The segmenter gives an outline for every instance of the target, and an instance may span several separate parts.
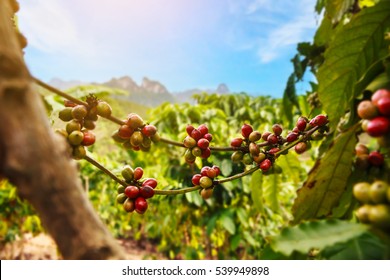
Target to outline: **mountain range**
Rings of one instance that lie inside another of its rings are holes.
[[[121,97],[133,102],[151,107],[157,106],[164,102],[177,103],[181,103],[185,102],[194,103],[194,100],[190,97],[195,94],[205,92],[209,93],[226,94],[230,92],[230,91],[226,84],[222,83],[218,85],[216,89],[202,89],[196,88],[179,92],[169,92],[165,86],[158,81],[150,79],[146,77],[143,78],[141,83],[139,86],[130,76],[124,76],[117,78],[113,78],[106,82],[100,83],[93,82],[89,83],[76,80],[65,81],[58,78],[54,78],[49,81],[49,84],[62,90],[63,90],[82,85],[98,85],[125,90],[129,93],[128,96]]]

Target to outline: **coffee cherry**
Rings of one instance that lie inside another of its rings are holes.
[[[140,194],[140,189],[136,186],[127,186],[125,189],[124,193],[125,193],[127,197],[134,199],[137,198]]]
[[[266,171],[267,171],[271,168],[272,164],[272,162],[268,159],[264,159],[259,165],[260,169],[265,172]]]
[[[207,148],[203,150],[201,156],[204,160],[205,159],[208,158],[211,154],[211,149],[209,148]]]
[[[210,143],[212,140],[212,134],[208,133],[206,133],[203,137],[209,141]]]
[[[117,193],[119,194],[124,193],[125,189],[126,188],[122,185],[119,185],[117,189]]]
[[[244,124],[241,128],[241,133],[244,138],[248,138],[250,134],[251,132],[252,134],[253,130],[252,126],[248,124]]]
[[[356,199],[362,203],[364,203],[366,204],[371,202],[371,199],[369,194],[371,186],[368,182],[362,182],[355,184],[353,187],[353,194]]]
[[[66,128],[67,133],[70,134],[74,131],[79,131],[81,130],[81,126],[80,122],[79,122],[76,120],[71,120],[71,121],[67,123]]]
[[[190,164],[194,163],[196,159],[197,158],[193,155],[191,150],[189,149],[188,148],[185,152],[184,157],[186,162]]]
[[[195,139],[189,136],[186,136],[183,141],[183,145],[188,148],[192,148],[196,146],[197,143]]]
[[[210,169],[212,168],[208,166],[204,166],[204,168],[203,166],[200,172],[201,175],[203,176],[207,176],[207,173],[209,169]]]
[[[197,142],[201,137],[202,139],[202,135],[200,131],[196,129],[194,129],[193,131],[192,129],[191,136],[191,137],[195,139]]]
[[[388,118],[381,116],[380,116],[373,119],[368,122],[367,131],[368,134],[373,137],[377,137],[382,136],[386,134],[390,131],[390,121]]]
[[[74,107],[73,107],[71,112],[74,119],[81,120],[86,116],[88,112],[86,107],[83,105],[78,105]]]
[[[384,161],[384,158],[382,154],[377,151],[372,151],[368,156],[368,161],[371,165],[376,166],[378,167],[383,165]]]
[[[121,193],[117,195],[116,200],[118,203],[123,204],[128,197],[123,193]]]
[[[82,132],[83,134],[83,139],[81,143],[81,145],[85,146],[89,146],[94,144],[96,139],[95,134],[90,131],[84,131]]]
[[[240,138],[235,138],[231,140],[230,146],[233,147],[241,147],[242,144],[244,139]]]
[[[272,145],[277,144],[279,140],[277,136],[274,134],[270,134],[267,139],[267,142]]]
[[[209,146],[209,141],[207,139],[203,138],[202,138],[198,140],[197,145],[199,148],[204,149],[208,148]]]
[[[220,169],[218,166],[215,165],[211,168],[215,170],[216,174],[216,176],[219,176],[221,174],[221,170]]]
[[[123,206],[124,210],[129,213],[134,211],[135,209],[135,203],[133,199],[128,198],[124,201]]]
[[[97,111],[96,107],[91,107],[93,108],[90,108],[85,118],[84,119],[84,120],[97,121],[98,119]]]
[[[210,188],[213,184],[213,183],[212,179],[206,176],[202,176],[199,181],[199,185],[203,188]]]
[[[376,106],[378,106],[378,104],[379,100],[385,97],[390,97],[390,90],[386,89],[380,89],[375,92],[374,93],[371,98],[372,103]]]
[[[368,217],[371,224],[378,227],[382,228],[386,228],[386,229],[390,227],[390,207],[389,205],[379,204],[380,205],[375,205],[371,206]]]
[[[122,177],[126,180],[125,181],[129,182],[133,180],[134,178],[134,171],[129,165],[125,165],[122,170],[121,173]]]
[[[59,115],[58,115],[61,120],[65,122],[67,122],[73,119],[72,112],[72,108],[65,108],[60,111],[59,110]]]
[[[198,157],[200,157],[202,154],[202,149],[198,147],[194,147],[192,150],[192,152],[193,156]]]
[[[73,132],[69,134],[68,139],[69,143],[74,146],[80,145],[82,143],[84,136],[83,132],[79,131],[73,131]]]
[[[260,149],[257,145],[256,143],[252,142],[249,145],[249,152],[252,156],[256,156],[260,153]]]
[[[276,136],[280,136],[282,133],[283,129],[281,125],[279,124],[274,124],[272,127],[272,129],[274,133]]]
[[[389,188],[389,187],[386,182],[378,180],[377,179],[370,187],[369,192],[369,196],[372,202],[376,203],[374,204],[385,203],[387,199],[387,192]]]
[[[140,146],[142,143],[144,138],[143,134],[139,131],[135,131],[131,136],[130,139],[130,143],[134,146]]]
[[[372,102],[368,100],[365,100],[360,102],[357,108],[357,112],[359,117],[363,119],[371,119],[377,116],[378,116],[378,109]]]
[[[189,136],[191,136],[192,131],[195,129],[192,125],[187,125],[186,127],[186,131]]]
[[[268,141],[267,140],[269,136],[270,135],[273,133],[269,132],[265,132],[262,134],[262,138],[264,141]]]
[[[96,127],[96,125],[94,121],[90,120],[87,120],[85,118],[83,124],[84,128],[91,130],[95,129]]]
[[[159,142],[161,137],[160,136],[158,132],[156,132],[156,134],[151,137],[152,142],[156,143]]]
[[[259,153],[259,155],[257,156],[253,156],[253,160],[258,164],[259,164],[266,159],[266,155],[263,153]]]
[[[366,145],[362,144],[363,143],[358,143],[355,148],[355,152],[357,156],[367,154],[367,155],[369,154],[369,150]]]
[[[199,185],[200,183],[200,178],[203,176],[200,174],[195,174],[194,176],[193,174],[192,181],[191,179],[193,185]],[[207,175],[207,172],[206,173]]]
[[[142,130],[143,135],[148,136],[146,137],[150,137],[152,136],[157,132],[157,128],[153,125],[147,125],[143,127]]]
[[[77,160],[81,160],[81,159],[85,158],[86,154],[86,150],[84,146],[79,145],[79,146],[74,147],[72,153],[72,155],[73,159]]]
[[[253,163],[253,159],[251,155],[249,153],[245,153],[243,157],[242,162],[246,165],[251,165]]]
[[[262,136],[260,132],[258,131],[252,131],[249,136],[248,138],[250,142],[256,142],[261,139],[261,135]]]
[[[158,183],[156,179],[154,178],[148,178],[143,181],[142,186],[149,186],[153,188],[153,189],[156,188]]]
[[[206,200],[207,199],[211,198],[213,193],[213,188],[209,188],[205,189],[202,189],[200,193],[201,193],[202,198]]]
[[[128,117],[126,124],[132,129],[134,130],[139,128],[143,126],[144,125],[144,121],[143,120],[139,115],[135,114],[130,114]]]
[[[148,137],[144,137],[140,147],[142,151],[143,150],[144,151],[148,151],[151,146],[151,142],[152,142],[150,138]]]
[[[324,115],[318,115],[312,119],[309,123],[310,126],[313,127],[321,126],[325,125],[328,121],[327,117]]]
[[[120,127],[118,131],[118,136],[123,139],[129,139],[132,135],[134,131],[127,125],[124,125],[120,126]]]
[[[138,180],[142,178],[143,174],[143,169],[140,167],[136,167],[134,170],[134,180]]]
[[[305,152],[307,150],[307,146],[306,142],[301,142],[297,144],[294,148],[297,154],[301,154]]]
[[[197,128],[200,132],[202,136],[203,136],[208,133],[208,127],[204,124],[201,125]]]
[[[215,169],[211,168],[207,171],[207,177],[212,178],[210,179],[214,179],[217,175]]]
[[[64,106],[66,107],[70,107],[71,108],[77,106],[77,104],[72,101],[68,100],[64,100]]]
[[[369,223],[369,214],[371,209],[371,205],[367,204],[364,205],[358,208],[356,212],[356,216],[361,223]]]
[[[299,135],[297,133],[291,132],[287,135],[286,140],[286,141],[290,143],[295,141],[296,140],[297,140]]]
[[[111,106],[106,102],[102,101],[99,101],[96,107],[96,113],[101,116],[106,118],[111,116],[112,112]]]
[[[297,121],[296,126],[298,130],[302,132],[306,129],[307,123],[307,119],[303,117],[299,117],[299,119]]]
[[[144,212],[147,210],[148,206],[148,204],[144,197],[138,197],[135,201],[135,211],[140,214],[146,213]]]
[[[378,106],[379,113],[385,116],[390,116],[390,97],[384,97],[380,99],[379,98],[377,106]]]
[[[272,148],[267,152],[270,154],[275,154],[279,152],[280,150],[280,148],[278,148],[274,147],[276,148]]]
[[[151,187],[147,185],[146,186],[142,186],[140,189],[140,194],[143,198],[147,199],[153,197],[154,195],[154,189]]]
[[[231,160],[235,163],[239,163],[243,158],[244,154],[242,151],[235,151],[231,156]]]

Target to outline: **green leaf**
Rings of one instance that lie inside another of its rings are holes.
[[[317,30],[315,35],[314,37],[314,41],[315,45],[321,46],[322,45],[326,45],[330,42],[333,31],[333,27],[331,21],[328,17],[324,17],[321,23],[321,24]]]
[[[321,256],[331,260],[383,260],[389,258],[389,250],[383,242],[375,235],[369,232],[367,232],[360,236],[349,241],[345,243],[335,245],[325,249],[321,252]]]
[[[232,164],[231,160],[225,159],[222,162],[221,167],[221,171],[224,176],[229,176],[231,174],[232,170]]]
[[[354,156],[354,150],[357,143],[356,130],[360,127],[356,125],[347,131],[338,135],[331,144],[329,148],[322,158],[317,160],[314,166],[310,172],[306,181],[302,187],[297,192],[297,197],[294,202],[292,210],[294,217],[293,223],[298,223],[304,220],[328,216],[333,208],[339,203],[339,200],[345,190],[348,178],[352,171],[351,167]]]
[[[390,88],[390,78],[388,74],[387,73],[383,73],[379,75],[366,87],[366,90],[373,92],[381,88]]]
[[[236,231],[236,227],[234,223],[233,218],[227,213],[225,213],[220,216],[220,220],[222,224],[222,225],[230,234],[234,235]]]
[[[326,3],[326,10],[327,14],[331,19],[333,23],[336,23],[340,21],[343,16],[351,7],[354,4],[355,0],[328,0]]]
[[[278,174],[269,174],[271,175],[264,176],[263,182],[263,186],[264,194],[263,193],[265,204],[268,205],[273,211],[277,212],[278,211],[280,207],[278,197],[278,188],[280,183],[279,181],[280,175]]]
[[[294,73],[298,81],[302,80],[306,68],[306,64],[305,64],[302,62],[301,62],[299,54],[296,54],[292,60],[291,60],[294,66]]]
[[[368,67],[383,56],[381,49],[385,47],[384,36],[385,28],[390,25],[390,6],[388,1],[383,1],[373,7],[364,9],[353,17],[349,23],[339,29],[334,39],[325,53],[325,61],[318,70],[317,78],[319,82],[318,94],[324,110],[328,113],[332,128],[335,127],[341,118],[349,108],[349,106],[357,93],[354,92],[354,85],[362,76]]]
[[[320,221],[306,222],[294,227],[289,227],[284,229],[279,236],[271,238],[270,244],[273,250],[281,253],[287,256],[291,255],[295,251],[302,253],[307,253],[312,249],[317,249],[321,250],[341,242],[345,242],[361,235],[367,231],[367,226],[360,224],[345,221],[335,220],[324,220]]]
[[[263,198],[263,191],[262,186],[263,176],[261,171],[257,170],[252,174],[250,183],[251,195],[254,207],[261,213],[264,213]]]
[[[214,230],[216,226],[216,222],[218,218],[218,215],[216,214],[214,214],[209,220],[207,224],[206,231],[208,236],[210,236],[213,231]]]

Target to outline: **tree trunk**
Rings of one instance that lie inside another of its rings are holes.
[[[41,219],[46,230],[53,236],[64,259],[125,259],[125,253],[108,231],[97,215],[82,188],[81,181],[74,162],[70,157],[65,141],[54,133],[49,124],[43,104],[24,62],[17,33],[11,20],[13,13],[11,6],[12,1],[0,0],[0,7],[0,153],[0,175],[5,177],[16,186],[20,196],[26,199],[33,205]]]

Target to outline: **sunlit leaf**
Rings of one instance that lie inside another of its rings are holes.
[[[264,212],[263,197],[263,193],[262,186],[263,176],[261,171],[257,169],[252,175],[250,184],[252,201],[254,206],[258,211],[262,213]]]

